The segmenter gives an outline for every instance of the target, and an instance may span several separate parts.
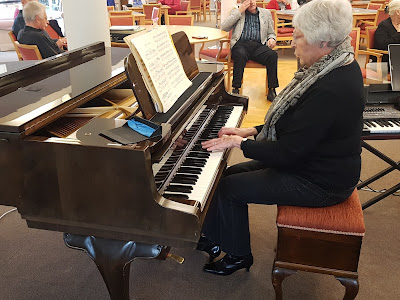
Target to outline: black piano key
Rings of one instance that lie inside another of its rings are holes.
[[[180,173],[197,174],[201,174],[202,170],[201,168],[191,167],[180,167],[178,171]]]
[[[194,188],[190,186],[180,185],[169,185],[166,190],[166,191],[173,192],[190,193],[193,189]]]
[[[198,181],[195,179],[191,179],[179,178],[175,178],[170,182],[173,183],[177,183],[186,184],[193,185]]]
[[[189,199],[188,195],[181,194],[175,193],[165,193],[162,195],[166,198],[176,198]]]

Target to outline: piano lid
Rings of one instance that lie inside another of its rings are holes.
[[[35,119],[63,105],[63,109],[67,112],[74,103],[74,98],[110,80],[119,75],[124,77],[124,57],[130,53],[129,49],[123,48],[106,48],[102,56],[95,57],[88,61],[57,73],[54,70],[57,69],[57,59],[52,61],[53,68],[54,75],[17,89],[0,97],[0,133],[15,133],[20,134],[29,128],[32,127]],[[6,77],[9,81],[13,79],[13,76],[21,76],[21,72],[17,71],[12,74],[8,73],[3,77],[0,77],[0,81]],[[74,58],[74,51],[71,51],[69,60],[78,61],[82,59],[80,56]],[[23,70],[24,73],[29,74],[29,70],[38,66],[36,64]],[[59,57],[60,63],[65,63],[65,58]]]

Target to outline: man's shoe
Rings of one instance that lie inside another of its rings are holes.
[[[248,272],[253,263],[253,258],[252,254],[244,256],[233,256],[226,254],[223,258],[215,262],[209,263],[204,265],[203,270],[206,272],[218,275],[226,276],[231,274],[238,270],[245,268]]]
[[[221,251],[220,246],[216,243],[215,243],[210,240],[205,236],[201,236],[197,245],[196,249],[202,251],[203,251],[209,254],[209,262],[211,262],[220,255]]]
[[[239,88],[232,88],[232,94],[239,94]]]
[[[276,95],[276,93],[275,88],[269,88],[267,98],[267,100],[272,101],[275,99]]]

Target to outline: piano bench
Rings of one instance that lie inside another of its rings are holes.
[[[278,239],[275,258],[272,271],[272,281],[277,299],[282,299],[282,289],[281,285],[284,278],[294,273],[298,270],[332,275],[344,285],[346,289],[344,299],[355,299],[359,289],[357,268],[362,241],[365,231],[364,217],[356,188],[351,196],[343,202],[334,206],[317,208],[288,206],[278,206],[276,223],[278,228]]]

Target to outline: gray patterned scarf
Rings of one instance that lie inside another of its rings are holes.
[[[270,141],[277,141],[275,125],[280,118],[290,106],[294,106],[298,100],[307,90],[311,85],[331,71],[344,65],[346,65],[352,62],[354,58],[354,51],[352,46],[350,37],[347,37],[343,42],[336,47],[334,49],[330,54],[323,56],[320,60],[316,62],[308,69],[304,68],[300,69],[294,74],[294,78],[292,80],[279,94],[272,103],[265,117],[265,123],[261,132],[257,135],[256,140],[259,141],[265,140]]]

